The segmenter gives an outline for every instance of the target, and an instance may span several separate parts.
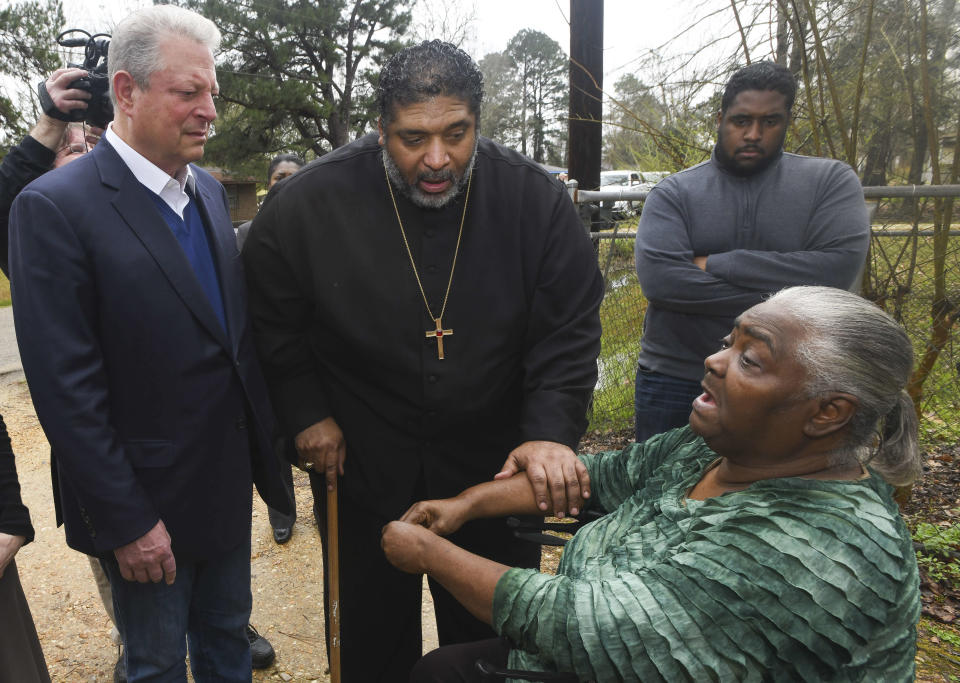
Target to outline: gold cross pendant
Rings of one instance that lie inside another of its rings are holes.
[[[435,318],[436,329],[426,331],[425,336],[427,339],[435,337],[438,345],[438,359],[444,360],[443,339],[444,336],[453,336],[453,329],[443,329],[441,319],[439,318]]]

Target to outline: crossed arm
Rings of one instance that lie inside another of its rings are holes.
[[[797,216],[766,218],[767,223],[761,225],[776,235],[779,230],[782,240],[772,238],[767,244],[755,243],[751,248],[737,247],[731,233],[729,248],[715,253],[697,253],[694,236],[699,232],[726,234],[730,227],[721,221],[715,226],[701,216],[692,216],[677,185],[658,186],[648,197],[639,223],[635,254],[637,271],[645,296],[660,309],[699,315],[736,315],[761,300],[764,294],[792,285],[817,284],[848,288],[864,262],[869,241],[869,219],[858,178],[849,167],[837,165],[825,170],[808,215],[802,220]]]

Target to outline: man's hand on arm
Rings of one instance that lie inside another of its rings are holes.
[[[329,491],[334,489],[336,482],[337,474],[343,475],[346,454],[345,441],[341,430],[336,422],[331,416],[319,422],[314,424],[300,432],[295,438],[295,444],[300,460],[299,466],[303,469],[312,469],[316,472],[325,474]]]
[[[706,271],[707,260],[708,256],[695,256],[693,259],[694,264],[701,270]]]
[[[590,496],[590,482],[586,467],[569,447],[559,443],[548,441],[527,441],[512,451],[495,479],[506,479],[524,470],[533,488],[538,508],[545,513],[552,508],[556,517],[563,517],[568,513],[575,516],[582,510],[584,500]]]
[[[143,583],[150,582],[157,583],[164,579],[168,585],[173,584],[176,576],[176,563],[171,548],[171,540],[161,519],[154,527],[143,536],[128,544],[115,549],[114,553],[120,569],[121,575],[125,580]]]
[[[2,578],[7,567],[25,541],[25,536],[7,534],[0,531],[0,578]]]
[[[86,71],[78,68],[66,68],[55,71],[45,82],[47,92],[57,110],[65,114],[75,109],[86,109],[91,96],[86,90],[68,87],[78,79],[86,75]],[[43,114],[30,132],[30,136],[49,149],[56,151],[68,123]]]

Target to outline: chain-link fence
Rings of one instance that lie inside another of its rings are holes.
[[[863,281],[863,294],[883,307],[903,325],[914,344],[917,368],[926,368],[922,385],[917,392],[921,414],[921,440],[926,444],[960,442],[960,309],[960,202],[954,214],[951,230],[935,231],[936,221],[945,222],[934,202],[945,202],[945,197],[960,197],[960,187],[864,188],[872,212],[872,242]],[[618,430],[632,426],[634,381],[643,319],[646,303],[634,272],[633,253],[636,219],[634,215],[610,224],[607,215],[600,211],[601,231],[592,233],[598,244],[599,262],[607,290],[601,310],[603,333],[599,381],[595,393],[591,423],[591,429]],[[577,203],[632,200],[636,205],[647,193],[622,193],[574,192]],[[940,198],[928,196],[935,192]]]

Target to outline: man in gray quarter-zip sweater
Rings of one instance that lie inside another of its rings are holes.
[[[796,79],[786,68],[766,61],[738,70],[726,84],[718,117],[718,138],[711,159],[660,181],[648,195],[639,223],[635,251],[637,275],[648,304],[643,329],[636,384],[636,438],[639,443],[652,435],[686,424],[694,397],[700,394],[704,358],[716,350],[739,314],[781,288],[797,285],[822,285],[848,288],[855,282],[864,262],[869,241],[869,218],[859,181],[853,170],[843,162],[784,153],[782,148],[796,91]]]

